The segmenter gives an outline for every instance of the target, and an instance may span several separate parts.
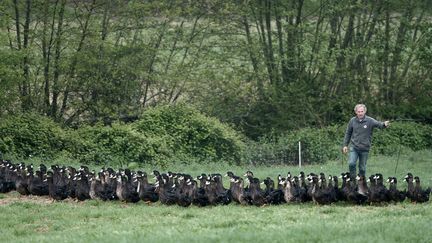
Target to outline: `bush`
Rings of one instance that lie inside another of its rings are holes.
[[[132,163],[144,164],[159,160],[164,158],[163,143],[164,145],[163,137],[157,138],[151,137],[147,137],[133,130],[130,125],[126,125],[116,123],[111,126],[104,126],[100,125],[92,126],[86,126],[74,131],[70,131],[70,143],[68,147],[69,152],[77,158],[81,163],[92,164],[106,164],[122,166],[122,167]]]
[[[240,162],[242,152],[244,145],[239,135],[231,128],[223,124],[216,119],[205,116],[192,108],[185,105],[177,105],[175,106],[161,106],[147,110],[139,120],[133,124],[134,129],[140,133],[148,136],[165,138],[166,145],[165,149],[167,153],[172,153],[171,156],[176,157],[189,157],[196,158],[208,161],[215,161]]]
[[[0,125],[0,150],[2,153],[11,154],[21,157],[38,156],[51,158],[64,148],[65,133],[58,124],[46,117],[35,114],[21,114],[19,115],[9,116],[1,120]]]
[[[335,137],[340,133],[341,127],[331,126],[323,129],[318,129],[306,128],[294,131],[291,132],[272,139],[265,139],[258,142],[259,143],[253,142],[248,147],[248,152],[245,159],[247,163],[258,164],[264,164],[268,163],[273,164],[298,164],[299,160],[298,151],[298,143],[301,142],[301,151],[302,163],[314,164],[315,163],[323,163],[330,159],[336,159],[338,155],[340,146],[336,142]]]
[[[338,159],[346,126],[346,124],[319,129],[305,128],[279,135],[275,135],[264,138],[257,142],[249,141],[246,146],[243,139],[236,131],[213,118],[207,117],[190,107],[183,105],[164,106],[148,109],[139,120],[131,124],[116,123],[111,126],[85,126],[75,130],[63,130],[58,124],[43,116],[32,114],[10,116],[0,120],[0,153],[25,158],[36,156],[44,158],[70,158],[78,162],[88,164],[105,164],[134,167],[144,164],[152,164],[164,167],[173,163],[205,163],[218,162],[260,164],[298,164],[298,141],[302,142],[302,162],[312,164]],[[404,148],[413,150],[432,149],[432,126],[409,122],[393,122],[390,128],[384,130],[376,129],[373,139],[371,152],[386,155],[393,154]]]
[[[401,147],[405,147],[415,151],[432,148],[432,126],[428,125],[424,125],[419,123],[409,122],[393,122],[389,128],[384,130],[377,130],[373,138],[373,151],[379,154],[390,155],[398,152]]]
[[[320,129],[306,128],[298,130],[282,135],[263,139],[258,142],[250,142],[244,157],[246,162],[254,164],[298,164],[298,142],[301,141],[302,147],[302,163],[323,163],[329,160],[336,160],[340,155],[346,124],[342,125],[332,126]],[[390,155],[399,151],[402,147],[410,149],[415,151],[425,149],[431,149],[432,145],[432,127],[429,125],[424,125],[412,122],[393,122],[390,128],[383,130],[375,128],[372,143],[371,153]]]

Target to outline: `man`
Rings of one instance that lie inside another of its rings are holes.
[[[356,174],[356,161],[359,160],[359,174],[365,176],[366,176],[366,167],[367,161],[372,139],[373,129],[377,127],[381,129],[389,126],[391,122],[387,121],[381,122],[376,120],[373,118],[366,116],[367,107],[363,104],[357,104],[354,109],[356,116],[351,119],[348,124],[345,134],[343,145],[343,153],[347,153],[349,150],[349,169],[351,177],[355,178]],[[349,143],[351,145],[348,147]]]

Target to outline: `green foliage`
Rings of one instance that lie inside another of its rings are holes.
[[[239,136],[234,130],[215,119],[207,117],[190,107],[183,105],[178,105],[174,106],[161,106],[147,110],[140,119],[132,126],[140,133],[155,137],[163,137],[166,144],[164,150],[168,153],[174,153],[171,155],[183,156],[207,160],[220,160],[238,163],[240,160],[242,151],[244,145]]]
[[[321,129],[311,128],[300,129],[271,139],[267,138],[259,141],[250,143],[245,154],[245,162],[253,164],[298,164],[298,142],[301,141],[302,156],[302,163],[323,163],[329,160],[335,160],[339,158],[345,130],[345,125],[339,126],[329,126]],[[390,155],[396,153],[403,147],[416,151],[426,149],[432,148],[432,127],[429,125],[425,125],[413,122],[393,122],[389,128],[382,130],[376,128],[374,133],[371,152],[375,154],[381,154]]]
[[[0,121],[0,151],[3,153],[14,154],[20,157],[38,156],[45,157],[53,157],[64,148],[65,138],[65,134],[58,124],[46,117],[35,114],[21,114],[23,115],[8,116]]]
[[[251,142],[251,143],[247,150],[245,161],[254,164],[298,164],[299,157],[298,154],[298,143],[301,142],[301,155],[302,163],[314,164],[315,163],[323,163],[331,159],[336,159],[340,150],[338,150],[339,145],[335,139],[335,138],[342,133],[340,127],[332,126],[321,129],[307,128],[297,130],[283,135],[275,139],[264,139],[258,142]]]
[[[111,127],[99,125],[93,126],[86,126],[70,132],[71,136],[70,145],[67,150],[82,163],[91,164],[115,164],[121,166],[127,166],[130,162],[143,163],[149,163],[158,158],[163,157],[163,153],[161,153],[156,149],[160,144],[157,140],[148,138],[134,131],[129,125],[119,124],[113,124]]]
[[[210,162],[221,161],[239,164],[244,145],[240,138],[239,134],[229,127],[212,118],[207,117],[195,110],[186,106],[180,105],[178,106],[163,106],[150,109],[144,113],[140,120],[132,124],[113,123],[110,127],[99,124],[92,126],[84,126],[74,130],[63,130],[55,123],[49,119],[38,115],[31,114],[27,115],[11,116],[3,120],[0,124],[0,151],[5,154],[20,157],[36,156],[43,157],[65,157],[74,159],[80,163],[101,165],[106,164],[135,167],[136,165],[153,164],[163,166],[172,163]]]
[[[411,122],[393,122],[390,127],[384,130],[377,130],[374,135],[373,142],[374,149],[377,153],[381,154],[390,155],[398,152],[403,147],[409,148],[415,151],[432,148],[432,126]]]
[[[147,165],[156,165],[164,167],[174,164],[200,164],[216,162],[227,162],[231,164],[298,164],[298,142],[301,141],[302,153],[302,162],[306,164],[324,163],[329,160],[335,160],[339,158],[341,145],[345,129],[345,124],[338,126],[329,126],[321,129],[313,128],[306,128],[295,130],[285,134],[269,136],[258,141],[248,141],[246,145],[241,137],[236,131],[213,118],[206,117],[192,108],[185,105],[176,106],[161,106],[149,109],[145,112],[139,120],[131,124],[114,123],[110,126],[95,125],[82,127],[75,130],[65,130],[48,118],[33,114],[10,116],[0,121],[0,152],[6,154],[21,158],[35,156],[43,158],[68,158],[80,163],[100,165],[106,164],[133,167]],[[373,139],[372,153],[389,155],[397,153],[403,148],[415,151],[432,148],[432,126],[411,122],[393,122],[389,128],[382,130],[376,128]]]

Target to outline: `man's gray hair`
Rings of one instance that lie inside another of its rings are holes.
[[[356,112],[358,108],[363,107],[366,113],[367,109],[366,106],[363,104],[357,104],[354,108],[354,112]]]

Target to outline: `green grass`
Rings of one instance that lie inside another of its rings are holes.
[[[311,203],[260,207],[231,204],[227,206],[182,208],[177,206],[167,206],[157,203],[148,205],[143,202],[136,204],[126,204],[119,202],[88,201],[80,203],[69,200],[61,202],[52,202],[48,198],[32,197],[21,197],[15,192],[0,195],[0,242],[7,242],[192,242],[348,242],[430,242],[432,238],[431,224],[432,214],[432,203],[414,204],[407,202],[378,206],[355,206],[341,202],[326,206],[318,206]],[[408,171],[421,177],[424,185],[431,185],[431,174],[432,150],[431,151],[407,152],[399,157],[398,173],[394,173],[397,157],[372,156],[368,163],[368,173],[382,172],[386,176],[395,175],[401,179]],[[187,172],[193,174],[216,172],[224,173],[229,169],[240,175],[250,168],[260,179],[269,176],[275,178],[278,174],[297,173],[301,170],[295,167],[278,166],[268,167],[233,167],[212,164],[200,166],[194,165],[172,166],[169,170]],[[340,161],[333,161],[323,165],[306,166],[301,169],[306,172],[324,172],[328,174],[339,174],[347,169],[346,164],[342,166]],[[148,171],[154,168],[143,168]],[[400,186],[406,187],[401,181]]]

